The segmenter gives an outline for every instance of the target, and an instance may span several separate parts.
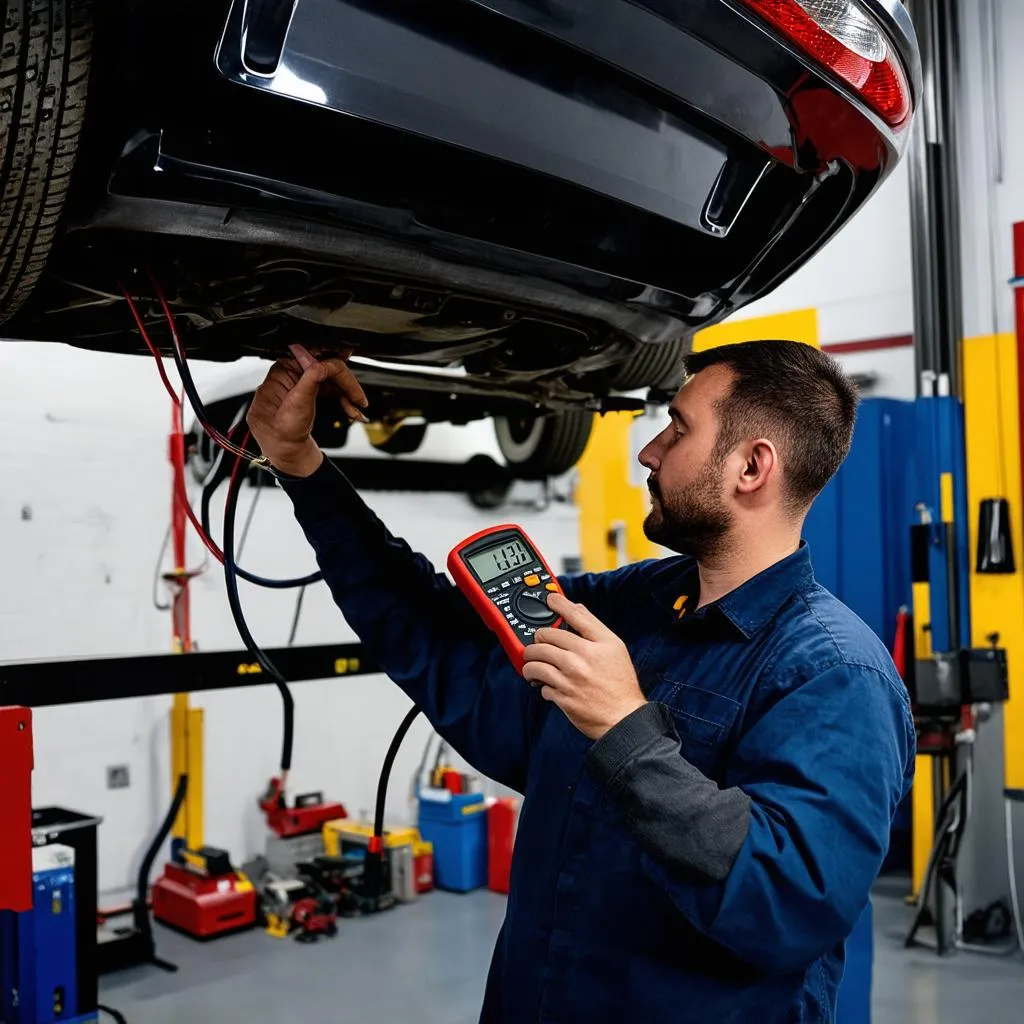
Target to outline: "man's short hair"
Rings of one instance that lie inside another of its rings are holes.
[[[804,511],[837,471],[850,449],[859,396],[857,387],[832,357],[806,344],[779,340],[762,340],[722,346],[689,355],[684,363],[688,377],[716,364],[731,368],[735,378],[729,394],[718,403],[719,431],[715,454],[722,459],[743,441],[761,436],[775,442],[783,465],[783,490],[794,513]]]

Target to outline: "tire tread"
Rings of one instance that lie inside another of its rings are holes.
[[[687,338],[678,338],[657,344],[641,344],[616,371],[611,385],[618,390],[629,391],[645,387],[656,387],[668,382],[676,382],[681,373],[682,360],[688,350],[689,344]]]
[[[69,187],[84,117],[92,50],[92,0],[3,0],[3,21],[0,25],[0,323],[10,317],[27,298],[43,271],[56,234]]]

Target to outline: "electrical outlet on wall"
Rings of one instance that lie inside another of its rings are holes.
[[[107,775],[107,789],[129,788],[130,783],[129,765],[114,765],[107,767],[106,771]]]

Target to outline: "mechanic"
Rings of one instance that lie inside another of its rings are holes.
[[[891,819],[910,785],[915,744],[908,695],[883,644],[856,616],[816,582],[800,528],[812,500],[840,466],[850,447],[857,402],[856,389],[831,358],[801,343],[764,340],[690,355],[685,383],[671,404],[669,424],[641,452],[653,502],[644,530],[650,538],[680,555],[562,580],[567,597],[549,601],[575,631],[540,630],[528,652],[524,682],[459,590],[383,525],[310,438],[316,395],[325,381],[337,385],[350,418],[358,418],[367,400],[344,358],[316,358],[299,346],[272,368],[252,403],[248,424],[286,491],[340,609],[378,665],[418,704],[443,737],[482,773],[525,794],[514,854],[510,898],[488,976],[482,1022],[776,1022],[832,1020],[844,964],[844,942],[864,910],[887,849]]]

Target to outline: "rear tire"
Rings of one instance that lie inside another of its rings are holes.
[[[687,338],[678,338],[658,344],[639,344],[635,351],[615,370],[610,386],[619,391],[629,391],[647,387],[675,386],[681,383],[683,359],[689,348]]]
[[[92,50],[92,0],[4,0],[4,19],[0,26],[0,324],[13,315],[28,297],[42,272],[54,240],[72,175],[85,109]]]
[[[494,422],[498,444],[512,474],[519,479],[538,480],[566,473],[576,465],[585,450],[592,430],[593,414],[586,410],[569,410],[543,417],[508,418],[499,416]]]

